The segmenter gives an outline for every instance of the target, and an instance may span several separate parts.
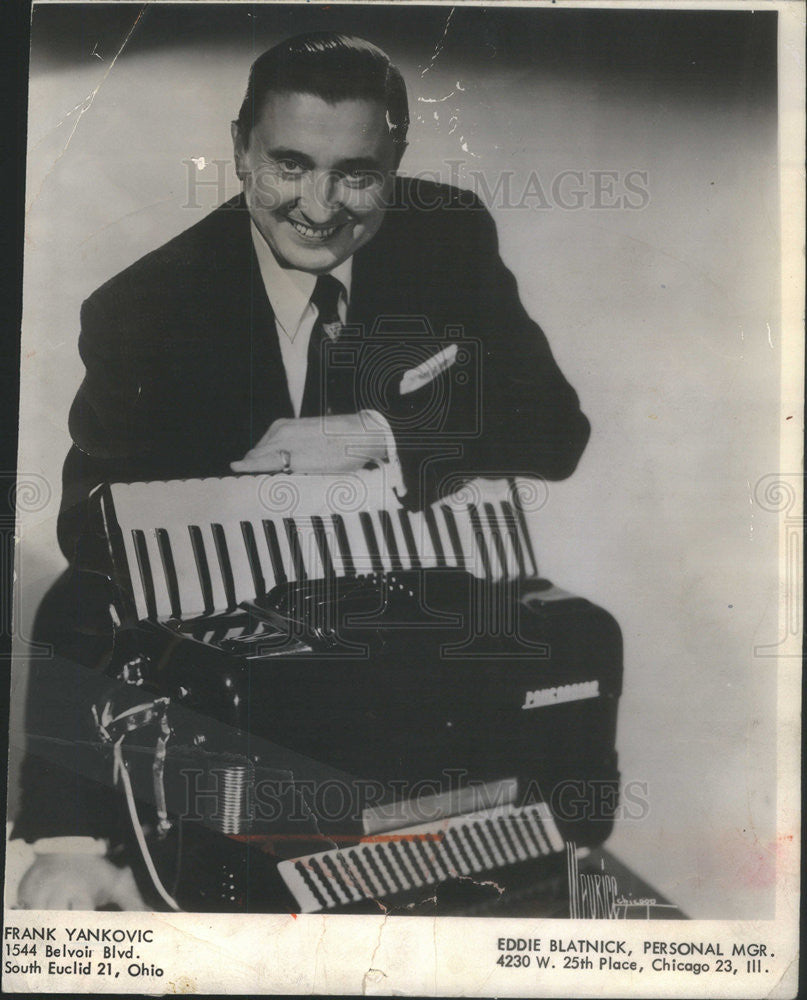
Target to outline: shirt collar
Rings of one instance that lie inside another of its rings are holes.
[[[251,233],[264,285],[276,318],[288,336],[294,338],[307,308],[316,284],[317,275],[281,266],[264,238],[251,219]],[[345,291],[346,304],[349,302],[352,276],[352,256],[338,265],[329,273],[340,281]]]

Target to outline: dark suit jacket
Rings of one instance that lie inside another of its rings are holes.
[[[73,569],[43,603],[37,633],[71,660],[98,667],[110,650],[109,592],[103,574],[78,571],[98,568],[86,523],[88,492],[102,481],[230,475],[229,462],[242,457],[275,419],[293,414],[271,310],[252,245],[248,214],[239,196],[101,286],[82,306],[79,349],[87,371],[69,416],[73,445],[65,464],[58,539]],[[516,472],[560,479],[572,473],[590,433],[575,393],[557,367],[543,333],[522,308],[513,276],[499,258],[495,225],[473,194],[428,182],[400,179],[380,231],[354,258],[348,325],[338,343],[355,365],[355,409],[373,408],[387,416],[396,438],[411,507],[416,507],[457,485],[457,477]],[[53,764],[31,759],[25,768],[26,810],[17,832],[29,836],[103,830],[105,799],[99,799],[92,822],[87,797],[74,791],[69,774],[51,782],[40,780]],[[32,677],[28,725],[49,734],[67,718],[51,672],[40,684]],[[403,397],[398,390],[402,373],[455,341],[458,361],[435,380]],[[62,788],[61,801],[37,788]]]

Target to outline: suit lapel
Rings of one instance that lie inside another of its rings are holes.
[[[275,419],[294,416],[279,344],[274,315],[261,275],[251,236],[248,214],[241,195],[237,200],[222,208],[229,216],[224,220],[227,233],[222,237],[220,255],[215,277],[221,284],[220,296],[227,317],[220,328],[227,331],[228,342],[221,349],[231,354],[235,361],[234,370],[240,370],[241,376],[233,386],[233,404],[235,411],[242,414],[239,422],[247,435],[247,448],[256,443]],[[244,394],[243,386],[250,387]]]

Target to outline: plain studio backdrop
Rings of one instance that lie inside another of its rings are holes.
[[[548,489],[539,559],[543,575],[611,610],[625,633],[625,679],[617,736],[622,775],[646,805],[620,821],[608,846],[694,918],[772,917],[776,860],[776,660],[759,649],[778,643],[777,516],[759,502],[759,482],[778,470],[780,364],[775,14],[400,7],[170,6],[112,5],[40,7],[33,13],[19,469],[30,490],[20,524],[14,737],[20,730],[26,639],[38,601],[64,565],[54,537],[69,406],[84,372],[77,351],[79,304],[102,282],[197,220],[236,190],[228,127],[241,102],[250,61],[281,37],[314,27],[356,32],[380,44],[401,67],[409,86],[412,126],[403,172],[438,177],[477,190],[497,220],[503,257],[518,278],[522,301],[546,334],[594,429],[576,474]],[[640,191],[621,202],[629,174]]]

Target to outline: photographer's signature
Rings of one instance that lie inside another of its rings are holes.
[[[601,871],[579,873],[577,845],[567,842],[566,848],[570,909],[570,918],[577,919],[650,919],[653,910],[678,910],[674,904],[660,902],[654,897],[635,897],[622,891],[617,878],[606,870],[604,860],[600,861]]]

